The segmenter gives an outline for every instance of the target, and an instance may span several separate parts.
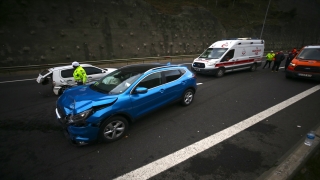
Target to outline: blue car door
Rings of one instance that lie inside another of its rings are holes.
[[[187,82],[186,81],[188,80],[180,78],[182,75],[184,73],[177,69],[175,70],[171,70],[165,71],[163,72],[166,88],[166,92],[164,95],[164,99],[166,102],[170,102],[177,99],[182,96],[182,94],[185,88]]]
[[[144,87],[148,89],[149,90],[145,93],[131,93],[131,97],[132,109],[131,114],[134,118],[138,117],[155,109],[159,107],[164,104],[164,99],[163,99],[165,91],[166,91],[165,86],[162,82],[161,72],[157,72],[147,76],[141,81],[139,83],[136,87]]]

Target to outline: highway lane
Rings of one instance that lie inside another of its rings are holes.
[[[283,72],[272,73],[267,69],[259,69],[255,72],[239,72],[228,74],[220,79],[209,76],[198,75],[199,88],[196,94],[195,100],[191,106],[185,107],[175,104],[165,107],[133,124],[125,138],[117,142],[109,144],[99,143],[84,147],[76,148],[68,144],[55,120],[54,110],[56,98],[49,87],[39,85],[34,81],[18,82],[10,84],[0,84],[2,101],[1,106],[0,131],[2,144],[0,151],[3,156],[1,160],[1,179],[14,179],[21,177],[28,179],[112,179],[134,170],[216,133],[281,102],[319,84],[313,81],[285,80]],[[182,163],[152,178],[155,179],[255,179],[271,167],[296,143],[313,127],[319,122],[319,100],[320,92],[315,92],[309,96],[236,135]]]

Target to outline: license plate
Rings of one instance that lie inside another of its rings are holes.
[[[298,76],[308,77],[312,77],[312,75],[310,74],[305,74],[299,73]]]
[[[198,68],[194,68],[195,71],[200,71],[200,69]]]

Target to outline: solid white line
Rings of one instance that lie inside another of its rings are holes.
[[[184,148],[162,158],[130,172],[119,177],[115,180],[128,180],[126,179],[134,180],[138,180],[147,179],[152,177],[196,155],[206,150],[227,139],[251,126],[276,113],[285,108],[289,106],[320,89],[320,85],[318,85],[305,91],[278,104],[263,111],[251,117],[240,122],[221,131],[206,138]]]
[[[26,81],[30,80],[34,80],[37,78],[32,78],[34,79],[24,79],[20,80],[6,81],[0,82],[0,84],[3,83],[8,83],[15,82]]]
[[[197,85],[202,85],[204,83],[197,83]]]

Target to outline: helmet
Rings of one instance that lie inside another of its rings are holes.
[[[76,61],[72,63],[72,66],[77,67],[80,65],[77,61]]]

